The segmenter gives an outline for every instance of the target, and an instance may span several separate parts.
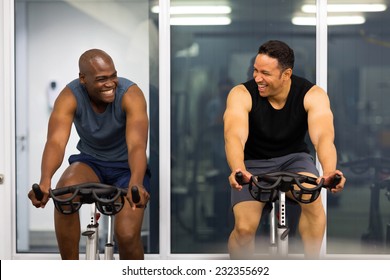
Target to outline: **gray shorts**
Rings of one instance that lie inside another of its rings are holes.
[[[295,153],[280,157],[270,159],[262,160],[246,160],[245,165],[248,171],[253,175],[265,174],[265,173],[281,171],[291,172],[295,173],[300,172],[307,172],[312,174],[316,176],[320,176],[315,164],[313,157],[309,154],[301,152],[303,153]],[[232,207],[236,204],[243,201],[255,201],[248,190],[248,186],[243,186],[243,188],[240,192],[234,189],[231,189],[231,203]]]

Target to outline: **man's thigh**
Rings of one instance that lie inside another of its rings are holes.
[[[57,188],[59,188],[77,184],[91,182],[100,182],[99,178],[96,174],[94,170],[88,165],[84,163],[80,162],[75,162],[68,166],[61,176],[60,179],[57,184]]]

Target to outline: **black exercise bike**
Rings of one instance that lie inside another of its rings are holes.
[[[265,203],[271,203],[272,207],[269,215],[270,231],[270,253],[275,256],[284,257],[288,256],[288,237],[290,230],[287,224],[286,201],[286,192],[290,192],[295,200],[302,203],[310,203],[316,200],[320,195],[322,188],[326,188],[330,189],[335,187],[341,180],[341,176],[336,175],[331,185],[324,185],[324,178],[317,185],[317,178],[312,177],[296,173],[280,171],[257,175],[253,175],[248,183],[243,183],[243,174],[240,172],[236,173],[236,181],[241,185],[248,185],[249,192],[255,200]],[[276,202],[278,200],[279,207],[278,216],[275,210]],[[309,184],[315,186],[310,188],[302,184]],[[278,219],[278,223],[276,227],[276,219]]]
[[[86,238],[86,260],[96,260],[100,259],[99,242],[99,222],[100,213],[104,215],[108,216],[107,233],[107,241],[104,247],[103,260],[114,260],[114,254],[113,221],[114,216],[121,211],[124,205],[127,193],[127,189],[118,188],[114,186],[100,183],[84,183],[48,191],[53,201],[56,209],[63,214],[68,215],[78,212],[83,204],[91,204],[91,208],[90,221],[82,235]],[[140,199],[138,188],[134,185],[131,189],[133,202],[138,203]],[[42,200],[43,194],[38,184],[34,184],[32,188],[38,200]]]

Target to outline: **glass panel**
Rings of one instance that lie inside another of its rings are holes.
[[[227,5],[231,7],[231,13],[226,15],[231,19],[231,24],[215,26],[204,24],[200,26],[172,25],[171,29],[172,49],[172,163],[172,253],[226,253],[228,237],[233,227],[233,220],[230,202],[230,188],[227,178],[230,173],[225,159],[222,117],[225,106],[226,97],[232,86],[246,81],[252,78],[253,60],[260,45],[270,39],[277,39],[287,42],[296,52],[296,61],[295,74],[301,75],[314,82],[316,73],[315,62],[315,26],[297,26],[292,24],[291,16],[299,11],[300,0],[293,1],[275,0],[242,0],[238,1],[196,1],[197,5]],[[267,252],[268,232],[264,223],[259,230],[258,252]],[[194,1],[172,1],[171,6],[194,4]],[[299,239],[294,237],[294,229],[291,233],[291,244],[299,243]],[[297,246],[297,252],[301,252],[301,246]],[[208,11],[212,8],[203,8]]]
[[[32,184],[39,181],[41,156],[46,138],[47,123],[54,99],[61,89],[73,79],[78,77],[78,60],[81,53],[90,48],[99,48],[107,51],[112,57],[119,75],[135,81],[145,94],[149,107],[150,127],[149,160],[152,171],[152,185],[158,187],[158,173],[153,175],[153,171],[158,170],[158,136],[158,109],[158,30],[157,21],[150,18],[150,6],[148,1],[138,0],[115,1],[107,0],[58,0],[54,1],[28,0],[15,0],[16,22],[16,65],[17,157],[17,252],[58,252],[53,225],[53,205],[50,201],[44,210],[33,208],[26,195]],[[158,253],[158,190],[153,194],[145,216],[142,232],[146,253]],[[76,146],[78,138],[76,132],[72,131],[63,164],[52,179],[53,188],[66,165],[69,154],[77,153]],[[89,208],[86,204],[81,210],[81,231],[85,230],[89,217]],[[85,246],[85,239],[80,242],[81,247]],[[101,224],[105,225],[106,219],[102,218]],[[101,233],[102,239],[107,238]]]
[[[390,254],[390,137],[390,111],[388,107],[390,86],[388,78],[390,71],[389,43],[390,38],[386,22],[390,21],[390,13],[388,7],[386,11],[381,12],[359,13],[365,17],[365,23],[360,25],[350,25],[328,26],[329,38],[328,56],[329,60],[328,89],[335,113],[336,143],[338,147],[339,167],[345,174],[347,178],[346,188],[339,196],[328,196],[328,254]],[[381,1],[388,4],[390,1]]]

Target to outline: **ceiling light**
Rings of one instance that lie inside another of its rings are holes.
[[[231,23],[231,19],[228,17],[171,17],[170,22],[171,25],[183,25],[188,26],[207,25],[228,25]]]
[[[327,7],[327,12],[381,12],[386,10],[387,6],[383,4],[328,4]],[[306,13],[316,13],[317,9],[316,5],[313,5],[307,4],[302,6],[301,10]]]
[[[183,14],[181,15],[188,14],[230,14],[231,12],[231,7],[227,6],[171,6],[170,9],[170,14],[172,15]],[[151,10],[154,13],[159,13],[159,6],[153,6]]]
[[[330,25],[351,25],[362,24],[365,22],[365,18],[362,16],[328,16],[327,19],[327,24]],[[314,26],[318,23],[316,17],[294,17],[291,22],[295,25],[299,25]]]

